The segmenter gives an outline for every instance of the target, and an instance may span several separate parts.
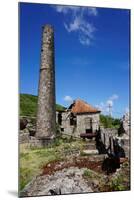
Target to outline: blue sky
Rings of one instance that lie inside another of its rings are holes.
[[[129,10],[102,8],[81,7],[71,6],[59,6],[43,4],[19,3],[20,15],[20,92],[37,95],[38,88],[40,61],[41,38],[42,30],[42,25],[49,24],[53,25],[55,32],[55,59],[56,81],[56,102],[67,107],[75,99],[79,98],[84,100],[92,105],[101,109],[104,114],[108,114],[108,105],[112,106],[112,115],[120,118],[129,107],[129,57],[129,19],[130,15]]]

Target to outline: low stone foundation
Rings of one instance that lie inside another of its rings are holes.
[[[25,117],[25,116],[20,118],[20,126],[19,139],[19,143],[22,144],[26,144],[31,147],[45,147],[51,145],[54,141],[56,139],[52,138],[48,138],[48,137],[40,139],[36,137],[36,118],[32,117]]]
[[[39,139],[35,137],[31,136],[30,136],[26,133],[24,134],[20,134],[20,139],[19,137],[20,141],[20,144],[26,144],[31,147],[38,147],[39,148],[48,146],[53,144],[54,140],[54,138]]]
[[[45,147],[53,144],[54,140],[53,138],[39,139],[38,139],[35,137],[31,137],[29,141],[30,146],[33,147]]]
[[[116,138],[118,141],[118,143],[123,150],[124,150],[125,156],[125,157],[130,158],[130,137],[129,139],[128,135],[123,135],[122,137],[118,137]]]
[[[107,153],[112,154],[121,157],[127,157],[129,160],[130,156],[130,140],[129,135],[125,132],[120,135],[118,133],[118,129],[114,129],[106,128],[107,129],[102,128],[100,132],[100,140],[102,143],[103,147]]]
[[[29,133],[26,129],[25,133],[24,131],[20,131],[19,138],[19,142],[20,144],[29,143],[30,138]]]

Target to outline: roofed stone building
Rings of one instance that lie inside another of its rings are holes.
[[[69,107],[69,108],[64,111],[62,111],[56,112],[56,121],[59,125],[62,133],[69,135],[76,136],[74,137],[79,137],[81,133],[93,133],[97,130],[99,129],[100,121],[100,110],[98,110],[82,100],[78,99],[77,98]]]

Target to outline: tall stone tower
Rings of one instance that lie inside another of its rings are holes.
[[[47,25],[43,27],[42,43],[41,56],[40,76],[39,80],[38,97],[37,119],[36,130],[36,137],[41,140],[50,139],[54,138],[56,125],[56,118],[55,99],[55,71],[54,66],[55,68],[54,57],[54,32],[53,28],[49,25]]]

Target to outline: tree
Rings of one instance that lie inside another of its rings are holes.
[[[104,128],[119,128],[120,126],[120,119],[115,118],[105,115],[107,116],[103,115],[100,115],[100,122],[103,127],[104,125]]]

